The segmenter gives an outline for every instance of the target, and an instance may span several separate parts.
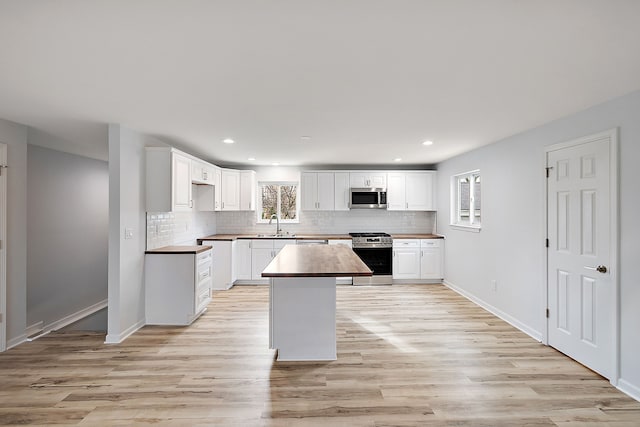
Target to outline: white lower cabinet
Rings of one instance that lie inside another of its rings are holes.
[[[203,240],[202,245],[212,246],[212,259],[213,275],[212,290],[226,290],[232,287],[235,280],[236,280],[235,267],[233,260],[233,255],[237,241]]]
[[[421,239],[421,251],[420,272],[421,270],[420,279],[436,279],[440,280],[443,279],[443,269],[444,271],[443,263],[444,259],[443,254],[444,246],[443,248],[444,240],[442,239]]]
[[[291,239],[239,239],[236,243],[236,248],[234,260],[236,267],[236,284],[268,284],[269,280],[261,276],[262,272],[271,261],[286,244],[295,244],[295,240]]]
[[[394,239],[393,244],[393,279],[400,281],[414,280],[415,281],[435,281],[443,279],[443,239]]]
[[[233,262],[235,265],[235,272],[236,274],[234,280],[242,281],[243,280],[251,280],[252,257],[251,244],[252,240],[237,240],[235,251],[233,255]]]
[[[145,312],[146,324],[153,325],[189,325],[204,312],[211,299],[212,267],[212,250],[208,250],[195,254],[196,253],[145,254]]]
[[[420,279],[420,240],[416,239],[394,239],[393,244],[393,279]]]

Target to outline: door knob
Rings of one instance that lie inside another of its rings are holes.
[[[602,265],[598,265],[597,267],[584,267],[587,269],[596,271],[600,273],[607,273],[608,270],[606,266]]]

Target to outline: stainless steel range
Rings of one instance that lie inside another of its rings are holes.
[[[365,277],[354,277],[353,282],[354,285],[392,285],[392,238],[388,233],[377,233],[351,233],[353,250],[373,272],[373,276]]]

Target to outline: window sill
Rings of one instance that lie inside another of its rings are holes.
[[[462,231],[479,233],[481,230],[481,226],[466,225],[454,224],[450,224],[450,227],[453,229]]]

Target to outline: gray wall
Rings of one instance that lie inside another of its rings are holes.
[[[26,317],[26,285],[27,271],[26,267],[27,253],[27,152],[28,127],[0,119],[0,142],[8,145],[7,159],[9,167],[6,171],[7,175],[7,295],[7,336],[7,347],[18,344],[25,339]]]
[[[107,298],[108,202],[108,166],[106,162],[57,151],[29,144],[28,149],[27,202],[27,326],[42,321],[45,327],[50,324]]]
[[[445,275],[447,282],[498,312],[504,317],[536,337],[541,337],[545,327],[543,291],[546,285],[544,271],[544,207],[543,150],[546,146],[618,127],[620,131],[620,214],[619,223],[621,230],[619,261],[620,265],[619,276],[621,287],[621,373],[620,388],[640,399],[640,335],[637,330],[640,323],[640,243],[640,223],[637,219],[640,203],[637,168],[640,161],[640,91],[625,96],[446,161],[438,166],[438,231],[446,236]],[[450,219],[450,179],[452,175],[479,168],[482,175],[482,231],[478,233],[455,230],[448,226]],[[497,292],[491,291],[491,280],[498,280]]]

